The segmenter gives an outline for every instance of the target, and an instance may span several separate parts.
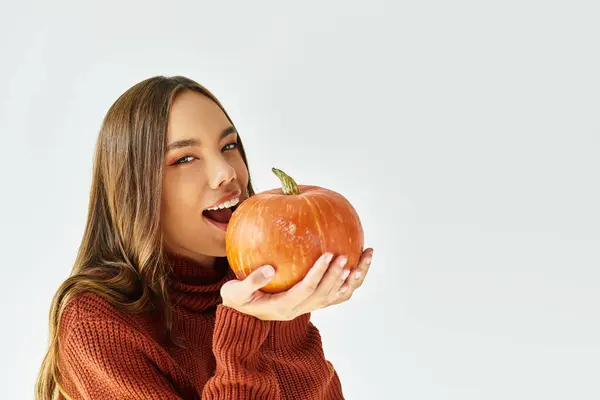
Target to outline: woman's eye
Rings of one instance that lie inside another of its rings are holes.
[[[238,147],[238,143],[237,142],[234,142],[230,143],[225,146],[224,146],[223,150],[233,150],[237,148]]]
[[[195,159],[195,157],[191,156],[186,156],[181,158],[174,163],[174,165],[186,164],[190,162],[191,160],[188,159]],[[234,150],[238,148],[238,144],[237,142],[233,142],[228,144],[223,147],[223,151]],[[190,161],[186,161],[186,160],[188,160]]]
[[[175,162],[176,166],[178,164],[184,164],[188,162],[182,162],[182,160],[190,159],[191,158],[195,158],[192,156],[186,156],[181,158]]]

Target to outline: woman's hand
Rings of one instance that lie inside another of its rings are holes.
[[[350,299],[355,290],[361,286],[368,272],[372,260],[373,252],[372,247],[364,250],[360,258],[358,265],[346,279],[341,287],[336,287],[336,291],[331,291],[327,297],[328,300],[325,305],[317,308],[322,308],[344,302]],[[318,303],[318,296],[311,296],[304,301],[308,304],[303,307],[310,309],[313,303]]]
[[[232,280],[224,284],[221,289],[221,295],[223,299],[223,305],[263,320],[291,320],[300,315],[322,308],[348,300],[351,296],[353,291],[361,285],[368,270],[373,249],[367,249],[363,253],[357,267],[349,277],[350,270],[344,268],[347,258],[339,255],[333,262],[333,254],[325,253],[319,258],[303,279],[285,292],[274,294],[266,293],[260,290],[268,283],[274,274],[274,269],[270,266],[264,266],[254,271],[242,281],[238,280]]]

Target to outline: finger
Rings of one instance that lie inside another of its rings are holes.
[[[242,281],[238,283],[243,286],[243,290],[238,291],[240,295],[244,296],[244,300],[248,300],[252,297],[253,293],[267,285],[269,281],[274,277],[275,271],[273,267],[269,265],[265,265],[255,270]]]
[[[344,283],[351,271],[349,269],[343,268],[346,266],[348,259],[346,256],[338,256],[331,265],[319,285],[313,296],[318,296],[326,298],[332,293],[336,293]]]
[[[352,297],[354,291],[360,287],[365,278],[366,274],[368,270],[358,279],[353,279],[350,275],[344,284],[343,284],[334,297],[333,304],[338,304],[338,303],[346,301]]]
[[[354,290],[361,286],[369,270],[372,259],[373,249],[367,249],[362,255],[358,266],[350,275],[335,295],[332,304],[337,304],[346,301],[352,297]]]
[[[373,248],[366,248],[362,253],[358,263],[358,267],[371,265],[370,264],[373,256],[373,252],[374,252]]]
[[[316,290],[301,303],[304,305],[308,305],[308,307],[323,307],[329,304],[331,300],[330,297],[331,293],[336,293],[340,288],[350,273],[350,269],[346,269],[343,267],[347,264],[348,258],[342,255],[337,257],[330,265],[320,282]]]
[[[325,253],[319,257],[319,258],[303,279],[286,291],[275,295],[275,299],[285,299],[293,304],[297,304],[304,300],[316,291],[334,256],[332,253]]]
[[[349,300],[352,296],[354,292],[359,286],[355,286],[355,283],[350,281],[350,277],[341,287],[333,297],[332,304],[337,304]]]
[[[372,261],[373,254],[373,250],[374,249],[370,248],[365,250],[362,254],[357,267],[353,270],[348,279],[348,283],[353,283],[353,286],[356,287],[360,286],[364,280],[364,279]]]
[[[349,285],[344,285],[333,298],[330,303],[330,305],[334,305],[342,303],[349,300],[351,298],[354,291]]]

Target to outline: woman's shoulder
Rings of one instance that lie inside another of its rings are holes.
[[[120,310],[99,294],[82,292],[73,296],[65,306],[59,325],[58,338],[59,363],[65,374],[65,381],[77,380],[80,384],[90,384],[93,380],[107,384],[111,382],[123,383],[131,373],[130,365],[141,366],[142,370],[134,372],[141,374],[142,378],[153,378],[154,368],[163,365],[175,365],[170,355],[140,324],[137,316]],[[89,386],[85,390],[95,390],[95,387]]]
[[[113,326],[117,329],[122,328],[136,329],[138,325],[135,320],[135,317],[121,310],[115,305],[99,294],[89,291],[86,291],[75,294],[72,298],[68,299],[60,316],[60,324],[59,333],[61,338],[68,338],[74,330],[91,329],[99,324],[109,326]]]
[[[100,294],[89,291],[83,291],[73,295],[73,297],[69,298],[66,303],[62,314],[62,318],[67,319],[79,320],[102,319],[118,319],[123,317],[124,313]]]

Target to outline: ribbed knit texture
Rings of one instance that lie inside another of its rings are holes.
[[[173,309],[173,333],[184,342],[185,349],[166,343],[156,316],[148,314],[129,314],[119,310],[100,297],[90,293],[79,294],[68,305],[61,319],[59,367],[62,375],[60,383],[72,399],[228,399],[302,399],[343,399],[341,384],[331,363],[325,359],[319,330],[310,322],[310,314],[302,315],[291,321],[264,321],[221,305],[220,287],[235,276],[223,258],[211,269],[199,265],[192,260],[170,254],[168,259],[173,268],[172,280],[169,285]]]

